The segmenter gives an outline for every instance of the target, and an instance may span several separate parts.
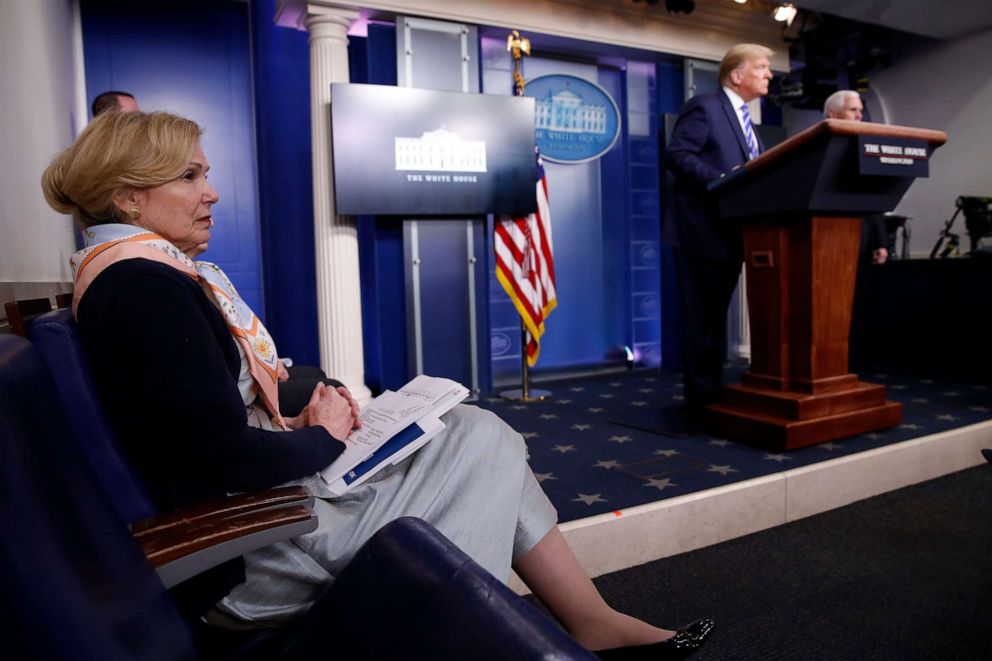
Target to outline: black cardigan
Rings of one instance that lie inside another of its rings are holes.
[[[319,426],[288,432],[270,432],[249,427],[237,384],[240,362],[238,350],[224,320],[198,284],[182,272],[151,260],[131,259],[112,264],[93,281],[77,308],[77,319],[82,343],[108,416],[128,458],[158,508],[163,511],[235,492],[262,489],[315,473],[330,464],[345,447]],[[227,589],[206,599],[210,603],[234,586],[228,573]]]

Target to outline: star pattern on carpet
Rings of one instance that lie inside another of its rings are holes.
[[[607,502],[606,499],[602,498],[600,493],[592,494],[588,494],[578,493],[577,496],[579,497],[571,499],[574,502],[582,502],[588,505],[592,505],[599,502]]]
[[[941,394],[944,396],[947,397],[959,397],[960,393],[956,391],[948,391]]]
[[[632,406],[642,407],[648,405],[648,402],[639,400],[635,401],[631,401],[630,404]]]
[[[724,476],[730,473],[734,472],[738,472],[738,470],[733,468],[729,465],[711,465],[707,468],[707,472],[711,472],[718,473]]]
[[[683,395],[679,394],[677,395],[673,395],[672,394],[671,399],[675,401],[684,401],[685,397]]]
[[[659,491],[669,487],[677,487],[678,485],[674,483],[668,478],[657,479],[653,478],[649,478],[646,484],[642,486],[649,487],[653,487],[659,490]]]
[[[753,479],[835,458],[849,456],[929,434],[992,420],[992,398],[988,389],[978,390],[973,384],[935,379],[928,385],[893,374],[884,381],[890,389],[889,399],[903,404],[904,422],[918,428],[894,428],[789,450],[755,447],[735,440],[696,433],[686,437],[663,436],[621,421],[651,420],[655,408],[678,410],[682,387],[680,374],[647,370],[637,370],[609,375],[582,377],[560,383],[554,388],[557,398],[527,402],[485,397],[476,404],[497,414],[525,437],[531,467],[564,523],[740,481]],[[726,381],[736,383],[748,367],[740,364],[727,370]],[[596,497],[591,505],[576,497],[576,493]],[[572,424],[591,425],[587,432],[571,428]],[[734,471],[725,474],[709,469],[724,466]],[[944,392],[959,392],[959,397],[943,397]],[[645,407],[632,406],[630,401],[647,402]],[[608,385],[623,382],[621,389]],[[710,440],[726,441],[711,446]],[[908,385],[899,390],[892,385]],[[571,405],[559,405],[567,399]]]
[[[937,420],[948,421],[955,421],[960,419],[959,417],[952,414],[942,414],[935,416]]]
[[[612,399],[616,396],[615,395],[611,393],[602,393],[598,396],[603,399]]]
[[[577,431],[584,431],[590,429],[593,425],[577,423],[579,424],[573,424],[570,428]]]
[[[921,429],[921,425],[913,423],[905,423],[899,425],[899,429],[913,430],[917,430]]]
[[[900,390],[905,390],[909,387],[905,384],[894,384],[887,387],[891,388],[889,389]]]
[[[549,420],[556,419],[559,417],[555,414],[545,413],[547,414],[540,414],[539,417],[544,420]]]
[[[713,438],[709,440],[708,444],[717,446],[721,447],[725,447],[729,445],[731,441],[724,439]]]
[[[555,401],[557,402],[555,403],[562,405],[566,405],[571,404],[573,400],[569,399],[560,399]]]

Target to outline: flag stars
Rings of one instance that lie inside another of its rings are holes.
[[[677,450],[673,449],[659,449],[654,452],[655,455],[663,456],[667,457],[671,457],[677,454],[681,454]]]
[[[631,401],[630,404],[631,406],[642,407],[647,405],[648,403],[647,402],[638,400],[639,401]]]
[[[611,399],[615,397],[615,395],[610,393],[603,393],[599,395],[600,398],[607,399]]]
[[[666,488],[671,487],[677,487],[678,485],[674,483],[668,478],[659,479],[649,478],[646,484],[642,486],[648,487],[652,487],[656,488],[660,491]]]
[[[589,407],[586,411],[593,413],[600,413],[604,411],[605,409],[601,407]]]
[[[710,465],[705,472],[713,472],[718,473],[725,476],[733,472],[739,472],[738,470],[733,468],[729,465]]]
[[[557,445],[551,450],[563,454],[570,452],[575,452],[576,450],[575,445]]]
[[[593,494],[585,494],[579,493],[577,498],[572,499],[573,502],[582,502],[589,506],[595,503],[600,502],[607,502],[607,500],[601,497],[601,493]]]
[[[585,387],[572,387],[571,386],[570,391],[575,392],[581,392],[585,391]]]
[[[600,460],[596,462],[595,467],[599,468],[603,468],[608,470],[620,466],[620,463],[616,460]]]
[[[571,404],[573,400],[567,399],[560,399],[555,401],[557,402],[555,403],[562,405],[566,405]]]
[[[550,420],[555,419],[558,417],[556,414],[552,414],[548,413],[549,414],[541,414],[539,417],[545,420]]]
[[[708,445],[713,445],[721,447],[725,447],[730,444],[730,440],[714,438],[709,441]]]
[[[642,388],[638,389],[638,392],[645,393],[649,393],[654,392],[654,388],[647,387],[649,388]]]
[[[577,431],[585,431],[591,428],[593,426],[589,424],[583,424],[573,424],[570,428]]]
[[[612,442],[623,444],[624,443],[634,441],[631,437],[627,435],[612,435],[608,440]]]
[[[675,401],[684,401],[685,398],[684,395],[679,394],[677,395],[673,395],[672,394],[671,399]]]
[[[943,396],[948,397],[959,397],[960,395],[961,394],[955,391],[947,391],[943,393]]]

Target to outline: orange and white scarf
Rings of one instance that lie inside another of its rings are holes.
[[[248,368],[262,403],[278,426],[286,428],[279,411],[277,366],[278,358],[274,342],[259,318],[242,299],[229,279],[219,267],[209,262],[193,261],[163,237],[134,226],[123,224],[104,224],[91,227],[84,232],[86,246],[74,254],[70,260],[75,282],[72,308],[74,317],[79,303],[89,286],[104,269],[117,262],[129,259],[141,258],[159,262],[183,272],[198,283],[222,314],[230,332],[242,349],[248,363]]]

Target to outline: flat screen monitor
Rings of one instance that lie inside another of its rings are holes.
[[[534,102],[532,98],[449,92],[379,85],[337,84],[331,85],[331,109],[336,213],[427,216],[501,214],[526,215],[536,210],[536,174]]]

